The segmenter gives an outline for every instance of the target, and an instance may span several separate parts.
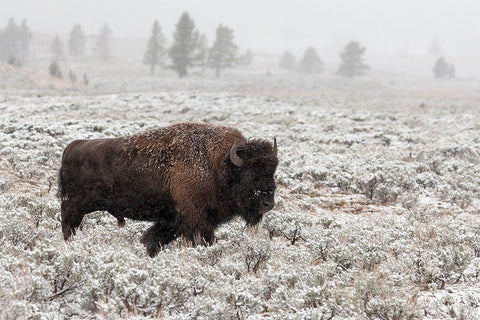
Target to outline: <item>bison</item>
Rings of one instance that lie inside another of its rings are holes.
[[[170,126],[151,130],[127,137],[73,141],[65,148],[59,173],[59,197],[61,201],[61,222],[64,239],[68,240],[75,232],[85,214],[103,209],[116,217],[120,226],[124,226],[125,218],[155,222],[144,233],[141,239],[151,257],[155,256],[162,246],[181,236],[196,244],[210,244],[214,239],[214,232],[217,227],[238,215],[251,225],[256,225],[265,213],[273,209],[275,187],[274,174],[278,164],[276,139],[273,143],[256,139],[248,140],[235,128],[198,123],[179,123]]]

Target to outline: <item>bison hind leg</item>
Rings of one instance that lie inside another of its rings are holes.
[[[63,236],[65,241],[71,240],[73,238],[71,237],[75,235],[75,229],[73,229],[68,226],[62,224],[62,230]]]
[[[69,240],[73,236],[74,236],[76,232],[76,228],[80,226],[82,220],[84,215],[83,213],[79,211],[78,206],[72,205],[68,200],[64,200],[61,204],[61,219],[62,231],[65,241]]]
[[[153,225],[145,231],[140,241],[145,245],[148,255],[152,258],[156,256],[161,249],[161,246],[166,245],[172,241],[176,238],[175,231],[171,223],[167,222],[169,221],[160,220]]]

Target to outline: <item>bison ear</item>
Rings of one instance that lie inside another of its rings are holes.
[[[235,142],[232,146],[230,150],[230,159],[234,165],[238,167],[242,167],[244,163],[243,159],[238,156],[237,151],[237,143]]]
[[[274,137],[274,140],[273,153],[275,156],[276,158],[277,156],[278,151],[277,147],[277,144],[276,137]]]

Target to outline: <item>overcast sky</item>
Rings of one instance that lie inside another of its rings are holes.
[[[237,44],[243,49],[250,48],[254,51],[278,54],[288,48],[298,55],[309,45],[321,50],[342,48],[348,40],[355,39],[366,45],[370,53],[397,53],[424,54],[436,36],[439,40],[446,56],[480,56],[480,1],[476,0],[333,0],[329,1],[287,0],[97,0],[0,0],[0,27],[5,27],[9,17],[14,17],[18,22],[25,18],[33,31],[67,34],[74,23],[80,23],[87,33],[96,34],[103,23],[108,23],[116,37],[148,37],[153,20],[158,19],[167,38],[171,39],[174,26],[183,11],[188,11],[200,32],[205,33],[211,43],[218,24],[223,23],[234,29]]]

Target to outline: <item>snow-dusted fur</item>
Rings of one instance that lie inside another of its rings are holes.
[[[272,144],[262,140],[246,140],[238,130],[229,127],[189,122],[152,130],[124,138],[81,140],[74,141],[67,146],[63,155],[59,181],[62,215],[62,229],[65,240],[69,239],[81,222],[85,214],[105,209],[118,219],[120,225],[124,224],[125,218],[156,222],[145,233],[142,239],[150,256],[155,256],[160,247],[181,236],[195,243],[212,243],[215,229],[221,224],[241,215],[249,224],[257,224],[265,212],[271,210],[275,185],[273,177],[278,163]],[[230,150],[235,143],[236,153],[243,161],[243,166],[234,165],[230,158]]]

